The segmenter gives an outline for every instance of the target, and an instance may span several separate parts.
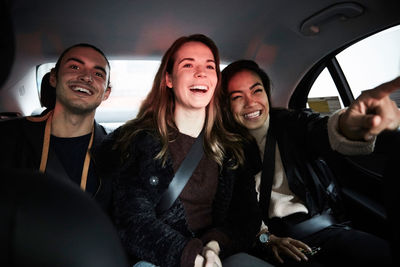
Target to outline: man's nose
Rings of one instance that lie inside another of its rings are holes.
[[[88,71],[82,71],[82,72],[79,78],[80,78],[80,80],[90,83],[93,81],[92,73]]]

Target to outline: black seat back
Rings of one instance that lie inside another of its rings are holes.
[[[40,266],[44,267],[51,266],[83,266],[94,266],[98,267],[105,266],[128,266],[126,257],[118,236],[110,220],[92,198],[76,186],[59,179],[50,178],[38,172],[14,170],[0,170],[2,185],[0,189],[0,244],[0,266]]]

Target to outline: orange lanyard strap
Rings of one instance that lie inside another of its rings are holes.
[[[40,172],[44,173],[46,168],[50,143],[51,127],[53,113],[51,111],[48,116],[45,128],[44,134],[44,138],[41,157],[40,168],[39,167]],[[92,145],[94,136],[94,128],[93,126],[91,136],[86,154],[82,172],[80,185],[81,189],[85,191],[87,182],[87,178],[89,169],[90,161],[90,155],[89,151]]]
[[[83,191],[85,191],[87,182],[87,178],[89,169],[90,161],[90,152],[89,152],[93,142],[94,134],[94,128],[93,126],[91,136],[86,154],[83,168],[81,178],[81,182],[80,186]]]
[[[47,119],[45,128],[44,135],[42,150],[40,166],[39,171],[43,173],[44,173],[46,168],[48,156],[49,147],[50,143],[51,125],[53,114],[53,113],[51,110]]]

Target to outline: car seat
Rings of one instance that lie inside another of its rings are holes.
[[[44,267],[57,266],[62,267],[70,266],[81,267],[86,266],[106,267],[110,266],[117,267],[128,266],[127,259],[115,229],[107,216],[92,198],[75,185],[54,177],[50,177],[35,171],[22,170],[0,169],[2,184],[0,188],[0,266],[39,266]]]

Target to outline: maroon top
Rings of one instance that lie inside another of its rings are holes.
[[[212,225],[212,210],[214,197],[216,193],[218,184],[218,166],[216,162],[208,158],[204,154],[198,165],[194,171],[191,177],[185,186],[179,197],[183,204],[185,211],[189,229],[195,232],[206,228]],[[174,172],[176,172],[196,139],[190,136],[181,133],[177,133],[175,140],[169,144],[169,149],[173,162],[173,166]],[[195,238],[189,241],[185,248],[181,257],[181,266],[193,266],[196,255],[200,254],[204,245],[203,241],[207,242],[213,239],[218,240],[223,238],[220,232],[214,230],[205,234],[208,241]]]
[[[209,226],[212,224],[212,205],[214,197],[216,193],[218,182],[218,165],[204,155],[203,156],[188,182],[186,184],[179,197],[182,202],[185,209],[186,215],[190,230],[197,231]],[[169,144],[169,149],[173,162],[173,167],[175,174],[196,139],[190,136],[178,133],[176,139]]]

